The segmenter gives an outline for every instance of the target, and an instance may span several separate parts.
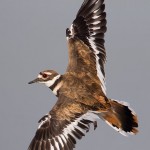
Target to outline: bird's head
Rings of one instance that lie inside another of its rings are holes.
[[[52,70],[46,70],[41,72],[40,72],[37,77],[37,78],[29,82],[29,84],[38,83],[42,83],[49,87],[50,87],[62,76],[56,72]]]

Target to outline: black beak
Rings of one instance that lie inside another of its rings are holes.
[[[34,80],[29,82],[28,84],[31,84],[39,82],[39,79],[37,78],[35,79]]]

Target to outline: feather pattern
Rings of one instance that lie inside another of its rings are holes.
[[[85,110],[85,108],[78,103],[67,102],[72,100],[69,99],[61,96],[62,97],[58,99],[58,101],[52,110],[46,115],[39,120],[39,126],[35,135],[28,149],[29,150],[34,150],[38,149],[43,150],[73,150],[78,139],[81,139],[88,132],[90,128],[90,124],[94,124],[94,129],[97,127],[96,120],[98,117],[96,114],[90,111]],[[80,109],[79,113],[75,110],[79,110]],[[60,112],[63,112],[63,116],[62,118],[62,113]],[[54,111],[57,109],[58,111]],[[60,102],[64,101],[63,102],[63,103]],[[59,110],[58,109],[59,106]]]
[[[104,66],[106,59],[106,53],[104,45],[105,40],[104,39],[104,34],[106,31],[106,13],[104,12],[105,6],[103,2],[105,1],[101,0],[95,0],[89,1],[91,0],[85,0],[82,5],[80,9],[77,14],[76,18],[73,22],[70,29],[67,29],[67,37],[70,38],[78,39],[84,42],[89,48],[93,54],[96,62],[95,67],[97,74],[98,77],[101,83],[101,87],[104,93],[106,94],[105,79],[105,75]]]
[[[67,70],[65,74],[61,75],[56,72],[52,70],[47,70],[40,73],[37,78],[29,83],[29,84],[37,82],[42,83],[49,87],[58,98],[56,103],[50,112],[39,120],[39,125],[35,135],[28,149],[29,150],[73,150],[78,139],[81,139],[89,130],[92,123],[95,130],[97,126],[97,119],[100,118],[104,120],[108,124],[123,135],[126,135],[126,133],[136,134],[138,131],[138,122],[136,114],[124,103],[114,100],[107,98],[106,94],[105,81],[105,75],[104,66],[106,59],[106,53],[104,45],[104,34],[106,31],[106,14],[104,11],[105,7],[104,0],[84,0],[82,5],[77,14],[76,18],[73,22],[70,28],[66,30],[66,35],[68,40],[69,52],[69,61]]]

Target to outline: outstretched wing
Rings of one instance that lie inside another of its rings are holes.
[[[103,0],[84,0],[83,4],[82,5],[77,14],[76,18],[70,28],[66,30],[66,35],[68,40],[69,48],[69,63],[67,71],[72,71],[77,70],[82,68],[82,71],[88,72],[88,71],[96,77],[97,76],[100,81],[101,86],[104,93],[105,94],[106,94],[105,81],[105,75],[104,66],[106,59],[106,54],[104,44],[104,34],[106,31],[106,13],[104,12],[105,6],[103,2],[105,1]]]
[[[77,139],[81,139],[83,135],[85,137],[85,133],[89,131],[90,125],[92,123],[93,123],[95,128],[96,128],[96,120],[97,116],[91,112],[87,112],[89,111],[85,108],[83,109],[84,106],[74,101],[63,96],[60,96],[59,99],[53,109],[39,121],[41,123],[40,124],[32,141],[28,149],[29,150],[71,150],[75,147],[76,141]]]

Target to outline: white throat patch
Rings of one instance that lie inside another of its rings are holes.
[[[53,79],[48,81],[44,83],[46,86],[50,87],[54,84],[56,80],[60,78],[61,75],[57,75],[57,76],[53,78]]]

